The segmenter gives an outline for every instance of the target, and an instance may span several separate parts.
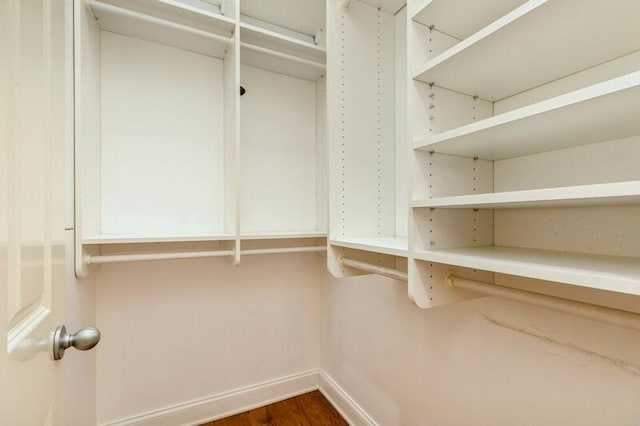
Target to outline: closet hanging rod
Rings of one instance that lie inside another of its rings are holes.
[[[403,281],[408,281],[408,273],[394,269],[372,264],[365,262],[345,257],[340,257],[338,263],[344,266],[355,268],[363,271],[385,276],[391,278]]]
[[[313,246],[309,247],[301,247],[279,248],[253,249],[240,250],[242,255],[250,255],[273,254],[292,253],[315,252],[326,252],[326,246]]]
[[[134,11],[103,3],[96,0],[90,0],[89,3],[92,8],[97,11],[109,12],[137,19],[146,22],[170,28],[200,36],[225,43],[229,43],[232,38],[213,33],[163,19],[147,15],[143,13]]]
[[[600,306],[522,290],[505,287],[489,283],[466,279],[455,276],[451,271],[445,277],[445,285],[450,288],[455,288],[467,290],[490,296],[497,296],[563,312],[620,326],[637,330],[640,330],[640,315],[625,311]]]
[[[241,42],[241,47],[261,53],[298,63],[324,70],[326,68],[324,64],[316,62],[285,53],[279,52],[275,50],[262,47],[251,44],[245,42]]]
[[[232,250],[217,250],[215,251],[203,251],[183,252],[161,253],[130,254],[116,255],[85,255],[85,264],[101,264],[154,260],[166,260],[187,259],[232,256],[235,252]]]
[[[86,264],[102,264],[141,261],[158,260],[168,260],[189,259],[233,256],[235,250],[217,250],[213,251],[202,251],[182,252],[160,253],[129,254],[115,255],[87,255],[83,258]],[[326,251],[326,246],[306,246],[304,247],[274,248],[240,250],[242,255],[253,255],[274,254],[293,253],[316,252],[322,252]]]

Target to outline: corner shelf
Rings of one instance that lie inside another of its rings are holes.
[[[582,207],[624,205],[640,205],[640,181],[610,183],[574,186],[515,191],[434,198],[427,200],[417,200],[412,203],[413,208],[445,208],[492,209],[558,207]]]
[[[408,248],[406,239],[395,237],[382,237],[378,238],[331,238],[328,243],[333,246],[353,249],[401,257],[407,257]]]
[[[420,251],[414,253],[415,259],[499,273],[557,282],[627,294],[640,295],[640,259],[636,258],[560,252],[556,251],[494,246],[486,247]]]
[[[635,72],[559,96],[429,137],[415,143],[415,149],[434,151],[441,153],[496,160],[626,137],[640,134],[640,122],[636,113],[640,108],[640,72]]]
[[[492,101],[497,101],[553,80],[633,52],[640,49],[640,3],[623,0],[608,1],[588,0],[581,2],[578,8],[574,2],[567,0],[531,0],[505,15],[436,57],[414,73],[415,79]]]

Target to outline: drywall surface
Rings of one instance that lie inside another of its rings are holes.
[[[225,259],[211,259],[103,265],[97,276],[97,324],[103,335],[97,354],[97,423],[105,423],[211,396],[219,393],[317,368],[319,364],[320,340],[321,286],[325,271],[326,259],[315,254],[292,254],[243,257],[240,267],[234,267]]]
[[[410,303],[406,295],[406,284],[380,277],[362,276],[338,280],[330,277],[324,289],[326,304],[322,368],[378,423],[385,426],[402,425],[640,425],[640,332],[629,330],[497,298],[485,298],[429,310],[421,310]]]

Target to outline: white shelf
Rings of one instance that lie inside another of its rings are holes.
[[[317,238],[326,238],[328,234],[324,231],[293,231],[291,232],[283,232],[263,233],[243,234],[239,237],[243,240],[257,240],[280,239],[294,239]]]
[[[84,237],[80,240],[83,245],[122,244],[153,243],[195,242],[216,241],[228,241],[235,240],[235,236],[230,234],[210,235],[173,236],[150,236],[125,234],[121,235],[109,234],[111,235],[91,236]]]
[[[243,64],[272,71],[291,76],[314,81],[325,73],[326,51],[312,42],[313,38],[308,35],[308,40],[304,40],[304,34],[297,37],[293,36],[290,31],[283,30],[279,31],[272,24],[267,28],[252,23],[242,22],[240,28],[242,53],[241,58]]]
[[[100,29],[167,45],[190,51],[220,58],[224,58],[235,26],[234,20],[205,9],[199,9],[177,1],[169,0],[136,0],[135,2],[119,0],[90,0],[89,3],[98,22]]]
[[[640,122],[637,111],[640,110],[640,72],[636,72],[610,80],[467,125],[431,136],[416,143],[414,148],[449,154],[496,160],[632,136],[640,134]]]
[[[640,49],[640,2],[625,0],[584,0],[579,3],[569,0],[530,0],[436,57],[414,73],[415,79],[458,91],[492,101],[496,101],[567,75],[633,52]],[[461,6],[459,15],[467,10]]]
[[[330,239],[329,244],[333,246],[349,248],[359,250],[384,254],[401,257],[407,257],[408,245],[406,239],[394,237],[381,237],[379,238],[334,238]]]
[[[580,207],[622,205],[635,205],[640,204],[640,181],[610,183],[551,188],[505,192],[467,195],[463,196],[442,197],[425,200],[413,201],[412,208],[456,208],[493,209],[559,207]]]
[[[503,247],[479,247],[456,249],[420,251],[415,253],[415,258],[426,261],[525,277],[629,294],[640,295],[640,259],[636,258],[570,253],[553,251]]]
[[[527,0],[483,0],[481,7],[475,8],[471,14],[469,10],[470,5],[468,0],[424,0],[412,16],[411,19],[426,26],[434,26],[436,30],[460,39],[465,39],[492,22],[523,4]]]

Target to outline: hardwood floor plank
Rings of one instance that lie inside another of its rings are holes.
[[[276,425],[271,414],[268,409],[268,406],[264,407],[261,407],[250,411],[246,413],[248,421],[250,426],[274,426]]]
[[[348,426],[348,424],[318,390],[302,395],[242,413],[201,425],[202,426]]]
[[[276,425],[281,426],[313,426],[307,419],[305,414],[296,398],[292,398],[267,406],[268,411],[271,413]]]
[[[348,424],[326,398],[318,391],[314,391],[306,394],[300,395],[298,398],[301,405],[308,418],[315,424],[322,425],[339,425],[348,426]]]

